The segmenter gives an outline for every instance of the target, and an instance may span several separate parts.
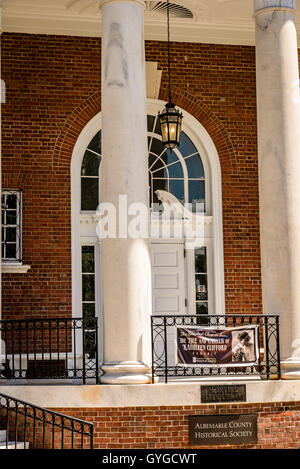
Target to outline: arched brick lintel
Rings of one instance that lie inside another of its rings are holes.
[[[193,95],[176,87],[172,87],[172,101],[178,106],[186,111],[198,120],[208,133],[213,141],[217,150],[220,161],[222,174],[226,172],[232,175],[237,173],[237,167],[236,154],[232,143],[224,127],[214,113],[210,111],[208,107],[202,103],[200,98]],[[169,101],[169,94],[167,88],[161,88],[159,98],[164,101]]]
[[[172,91],[173,100],[177,105],[189,113],[201,123],[212,139],[216,147],[219,156],[222,173],[228,173],[232,175],[237,173],[236,154],[232,143],[224,127],[217,118],[200,99],[185,91],[175,88]],[[85,125],[101,110],[101,93],[97,92],[92,95],[73,111],[64,124],[58,137],[55,146],[53,154],[52,168],[54,171],[63,168],[70,167],[73,149],[78,138]],[[168,92],[166,88],[161,88],[159,98],[164,101],[168,101]]]
[[[100,91],[93,94],[79,106],[75,108],[64,124],[57,139],[53,153],[52,168],[55,171],[59,170],[66,167],[70,168],[72,153],[76,142],[80,134],[85,126],[94,116],[100,112],[101,108],[101,94]]]

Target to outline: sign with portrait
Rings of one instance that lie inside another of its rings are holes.
[[[258,364],[259,356],[258,331],[258,326],[251,326],[228,328],[219,328],[191,326],[183,327],[177,326],[177,364],[191,366],[214,366],[218,365],[225,366],[248,366]]]

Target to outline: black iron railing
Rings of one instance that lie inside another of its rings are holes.
[[[167,382],[169,378],[197,377],[202,378],[208,377],[235,376],[241,377],[250,376],[255,376],[267,379],[280,379],[279,324],[279,316],[275,315],[231,315],[180,315],[174,316],[170,315],[152,316],[151,321],[152,353],[152,365],[153,381],[155,376]],[[255,363],[235,366],[235,363],[223,365],[225,363],[203,364],[187,365],[178,360],[177,335],[179,326],[183,328],[190,326],[200,328],[236,328],[250,326],[256,330],[259,353]]]
[[[78,419],[31,404],[0,393],[0,447],[6,449],[93,449],[93,423]]]
[[[98,325],[97,318],[75,318],[69,319],[63,318],[19,320],[6,320],[0,321],[0,337],[5,345],[0,352],[0,380],[43,379],[59,379],[77,381],[86,384],[87,379],[98,384]]]

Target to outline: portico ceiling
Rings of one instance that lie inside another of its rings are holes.
[[[170,0],[171,6],[171,40],[196,42],[254,45],[253,0]],[[101,13],[99,9],[99,0],[1,0],[3,15],[2,26],[4,31],[9,32],[70,35],[101,37]],[[148,0],[146,4],[145,21],[145,38],[155,40],[166,40],[166,19],[165,2],[152,1]],[[298,11],[297,17],[300,33],[300,15]]]

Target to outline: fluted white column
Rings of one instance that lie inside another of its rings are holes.
[[[261,250],[263,299],[264,313],[280,313],[280,340],[282,364],[282,377],[286,379],[300,379],[300,127],[299,69],[298,62],[297,37],[295,23],[296,0],[254,0],[256,28],[257,105],[258,115],[259,188],[260,201]]]
[[[2,138],[1,134],[2,128],[2,102],[4,102],[3,90],[4,90],[2,83],[1,56],[0,59],[0,80],[1,78],[0,87],[0,143],[0,197],[2,193],[2,152],[1,154],[2,146]],[[0,268],[0,321],[2,318],[2,259],[1,257]],[[0,333],[0,368],[1,366],[1,355],[5,355],[5,344],[1,337]],[[3,30],[2,29],[2,9],[0,4],[0,41]],[[2,234],[1,224],[2,220],[1,216],[0,223],[0,246],[2,242],[1,238]]]
[[[147,144],[146,93],[144,41],[144,2],[140,0],[102,0],[100,4],[102,17],[102,154],[101,199],[103,203],[111,203],[116,209],[117,219],[125,214],[126,208],[123,204],[126,196],[128,207],[137,202],[148,208],[148,167]],[[103,284],[104,331],[104,358],[102,384],[127,384],[150,383],[151,379],[149,363],[151,354],[150,333],[151,297],[151,267],[149,249],[149,240],[141,237],[134,239],[117,232],[117,237],[104,239],[101,246],[101,253]],[[125,209],[119,208],[119,196],[123,196],[122,203]]]

